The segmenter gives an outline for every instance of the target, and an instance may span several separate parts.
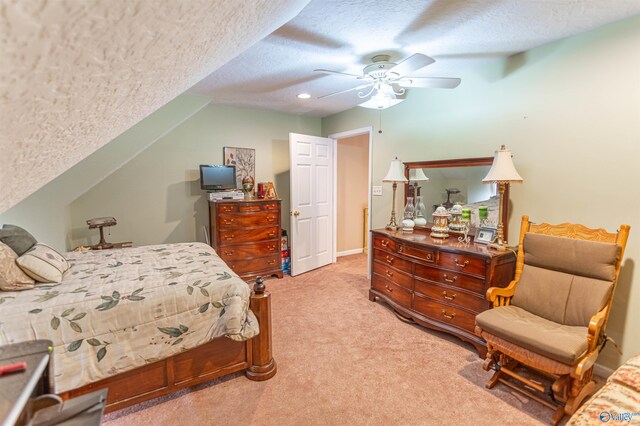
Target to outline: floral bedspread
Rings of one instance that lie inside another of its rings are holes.
[[[581,426],[603,424],[607,423],[617,425],[640,424],[640,354],[637,354],[620,367],[607,379],[607,383],[589,400],[576,411],[566,425]]]
[[[210,246],[200,243],[179,243],[104,251],[70,252],[65,255],[71,264],[61,283],[35,285],[35,289],[18,292],[0,292],[0,345],[36,339],[48,339],[54,342],[51,370],[51,384],[56,393],[64,392],[167,357],[205,343],[219,336],[226,336],[234,340],[245,340],[259,334],[258,322],[249,308],[250,287],[227,267]]]

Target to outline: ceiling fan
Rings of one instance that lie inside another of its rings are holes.
[[[321,96],[317,99],[324,98],[353,91],[358,91],[358,97],[362,99],[369,98],[366,102],[360,104],[360,106],[371,108],[382,109],[392,106],[404,100],[397,97],[405,94],[405,88],[456,88],[462,80],[455,78],[409,77],[410,74],[435,62],[434,59],[423,54],[416,53],[397,63],[390,62],[390,56],[382,54],[374,56],[371,64],[364,67],[362,75],[353,74],[324,69],[317,69],[313,71],[329,74],[341,75],[361,80],[363,84],[352,88],[335,92]]]

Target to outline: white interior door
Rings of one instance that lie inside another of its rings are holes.
[[[334,162],[333,139],[290,133],[289,137],[290,145],[290,178],[291,208],[291,275],[294,276],[331,263],[334,257],[333,248],[333,190]]]

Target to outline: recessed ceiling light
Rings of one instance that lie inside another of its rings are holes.
[[[301,93],[296,96],[300,99],[307,99],[311,98],[311,95],[307,93]]]

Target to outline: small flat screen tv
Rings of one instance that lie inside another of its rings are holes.
[[[228,190],[237,188],[236,181],[236,170],[235,166],[217,165],[200,165],[200,181],[202,190],[212,191],[219,190]]]

